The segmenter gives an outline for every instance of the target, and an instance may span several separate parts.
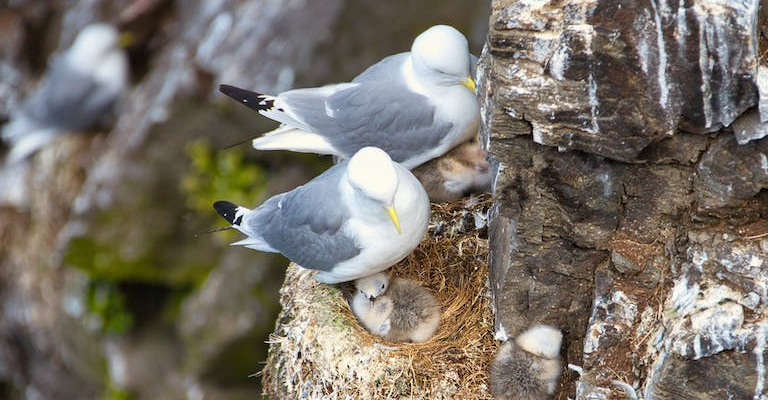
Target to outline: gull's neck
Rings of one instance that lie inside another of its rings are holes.
[[[413,61],[410,55],[405,61],[402,66],[402,72],[405,78],[406,84],[408,88],[414,92],[424,95],[426,95],[430,92],[426,86],[420,82],[416,72],[413,65]]]

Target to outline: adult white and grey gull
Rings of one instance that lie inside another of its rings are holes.
[[[87,26],[80,32],[71,46],[53,59],[46,74],[32,95],[27,98],[18,109],[12,111],[9,122],[0,130],[0,138],[10,146],[0,171],[0,206],[11,206],[22,209],[28,207],[29,187],[28,180],[30,165],[26,161],[33,154],[53,141],[57,135],[70,132],[80,132],[90,129],[106,119],[128,82],[129,67],[127,55],[122,47],[127,36],[121,36],[113,26],[103,23],[95,23]]]
[[[319,282],[334,283],[349,281],[373,274],[388,268],[408,255],[418,244],[426,233],[430,213],[428,197],[422,186],[409,170],[394,161],[382,150],[374,147],[364,147],[347,160],[334,166],[304,185],[291,191],[273,196],[256,209],[250,209],[225,201],[217,201],[213,207],[237,229],[249,237],[233,244],[267,252],[279,252],[301,267],[319,271],[315,277]]]
[[[312,88],[290,90],[274,96],[250,91],[229,85],[221,85],[219,91],[281,124],[279,128],[253,140],[253,146],[260,150],[286,150],[334,155],[343,159],[351,157],[361,147],[374,146],[383,149],[396,161],[410,169],[443,154],[456,145],[475,136],[479,125],[479,106],[471,73],[471,57],[466,38],[454,28],[446,25],[435,25],[416,37],[410,51],[387,57],[370,67],[350,82]]]
[[[121,36],[114,26],[104,23],[95,23],[87,26],[80,32],[69,49],[53,60],[47,73],[38,88],[22,105],[18,110],[12,112],[10,121],[2,128],[2,139],[12,146],[6,158],[6,164],[12,164],[23,160],[50,142],[56,135],[67,132],[81,132],[92,128],[107,116],[128,83],[129,67],[127,55],[122,46],[125,36]]]

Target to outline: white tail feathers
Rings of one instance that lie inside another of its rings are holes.
[[[252,144],[255,149],[262,150],[285,150],[332,155],[340,155],[337,151],[323,136],[297,128],[284,125],[270,132],[259,138],[253,139]]]

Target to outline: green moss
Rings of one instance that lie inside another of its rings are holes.
[[[242,148],[231,148],[214,152],[206,139],[199,139],[189,143],[184,149],[190,160],[190,170],[183,178],[181,182],[182,188],[187,197],[187,206],[194,210],[210,212],[212,204],[218,200],[225,199],[237,204],[254,204],[263,194],[266,185],[266,181],[263,169],[258,165],[246,163]]]
[[[210,269],[210,264],[203,262],[196,264],[189,260],[183,267],[167,268],[162,267],[163,263],[158,253],[153,251],[143,252],[134,258],[130,258],[122,251],[122,244],[118,241],[101,241],[98,237],[82,236],[73,239],[68,246],[64,259],[66,264],[86,272],[92,280],[114,282],[125,280],[166,283],[172,286],[189,283],[197,285],[204,281]]]
[[[133,400],[136,398],[129,391],[116,387],[112,381],[108,380],[104,393],[101,396],[99,400]]]
[[[100,331],[104,334],[120,334],[125,333],[130,329],[133,324],[133,318],[130,313],[126,310],[124,296],[115,283],[99,281],[91,281],[86,291],[86,300],[87,312],[98,320],[100,324]]]

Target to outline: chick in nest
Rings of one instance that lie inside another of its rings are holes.
[[[491,175],[490,165],[486,158],[487,153],[475,139],[459,145],[441,157],[434,159],[412,170],[413,174],[419,179],[426,190],[431,201],[436,202],[447,202],[455,200],[471,193],[490,191]]]
[[[547,399],[554,393],[558,379],[561,373],[559,352],[562,340],[562,333],[556,328],[546,325],[537,325],[530,328],[521,334],[513,341],[508,342],[502,345],[490,367],[490,391],[496,400],[538,400]]]
[[[370,332],[394,342],[424,342],[431,338],[436,332],[440,322],[440,306],[434,296],[427,290],[412,280],[401,278],[393,278],[389,272],[382,272],[356,280],[355,285],[356,291],[352,299],[351,306],[353,312],[358,318],[363,326]]]

